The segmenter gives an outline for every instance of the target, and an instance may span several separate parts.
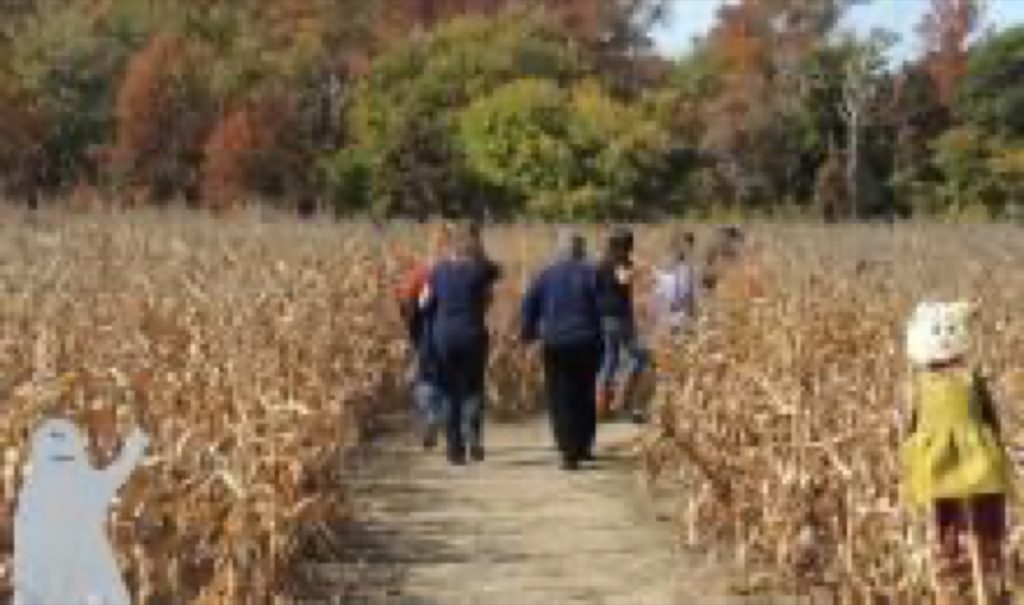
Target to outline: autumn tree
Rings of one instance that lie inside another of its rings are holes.
[[[251,189],[252,181],[252,172],[256,164],[254,156],[270,143],[267,125],[271,117],[253,107],[242,107],[230,113],[217,124],[204,145],[201,173],[201,193],[203,202],[216,209],[226,209],[241,202]]]
[[[949,113],[938,98],[930,75],[922,64],[914,63],[906,66],[894,76],[890,96],[880,118],[886,122],[892,135],[892,187],[896,204],[905,212],[915,206],[924,206],[924,198],[930,195],[936,178],[930,146],[947,128],[949,121]]]
[[[188,41],[173,33],[159,32],[154,34],[144,48],[131,58],[117,96],[116,107],[116,132],[114,148],[114,168],[123,184],[144,187],[152,200],[165,200],[173,195],[183,193],[194,195],[201,141],[209,122],[209,106],[196,70],[199,59]]]
[[[843,15],[857,0],[744,0],[723,5],[704,43],[720,67],[716,88],[703,101],[704,133],[701,146],[714,159],[720,182],[728,184],[728,198],[741,204],[776,204],[783,200],[804,201],[813,198],[816,185],[813,177],[827,157],[844,159],[848,182],[842,189],[857,196],[863,176],[863,139],[870,86],[878,72],[877,66],[872,68],[872,78],[860,78],[865,70],[855,69],[853,45],[836,39],[836,29]],[[828,150],[831,142],[842,145],[841,149]]]
[[[717,89],[704,102],[705,130],[701,144],[715,161],[721,182],[727,183],[731,200],[742,204],[773,203],[801,192],[807,195],[814,184],[801,175],[808,173],[804,149],[808,144],[807,111],[814,101],[816,73],[812,63],[825,46],[842,13],[852,2],[845,0],[745,0],[721,6],[705,44],[721,68]],[[816,141],[818,161],[824,158],[824,137]]]
[[[665,17],[670,0],[621,0],[615,1],[575,0],[406,0],[402,2],[389,2],[383,13],[394,35],[402,35],[411,30],[427,31],[450,20],[465,16],[494,16],[510,9],[527,10],[540,9],[545,12],[572,37],[596,48],[621,50],[649,44],[650,27]]]
[[[42,129],[36,142],[40,147],[40,166],[36,167],[41,186],[52,191],[65,189],[83,180],[90,181],[96,176],[96,166],[93,160],[99,150],[109,142],[114,120],[114,101],[121,73],[129,56],[143,43],[151,25],[157,18],[149,3],[142,4],[129,0],[107,0],[102,7],[89,3],[74,3],[40,0],[34,3],[34,8],[17,19],[18,29],[11,31],[4,57],[9,81],[31,104]]]
[[[931,7],[922,20],[917,29],[922,38],[925,50],[923,62],[933,81],[940,100],[947,108],[953,103],[957,85],[967,72],[970,39],[980,23],[982,15],[982,7],[981,0],[931,0]]]

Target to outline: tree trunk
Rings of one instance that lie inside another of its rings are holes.
[[[859,108],[853,108],[851,112],[848,127],[848,145],[846,173],[848,210],[849,218],[856,220],[860,218],[861,199],[860,180],[860,161],[861,157],[860,150],[861,139],[860,116]]]

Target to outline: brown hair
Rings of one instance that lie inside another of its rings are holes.
[[[485,257],[481,239],[479,225],[470,221],[463,221],[454,226],[452,233],[452,252],[459,257],[471,259],[481,259]]]
[[[666,255],[670,262],[677,262],[685,260],[689,257],[694,246],[695,240],[693,233],[691,231],[682,229],[676,229],[671,232],[666,248]]]
[[[431,234],[430,247],[429,254],[435,258],[445,256],[451,250],[453,235],[455,229],[454,225],[449,221],[443,221],[435,226]]]

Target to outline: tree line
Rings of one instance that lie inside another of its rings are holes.
[[[1024,26],[980,32],[984,6],[977,0],[933,0],[916,33],[925,52],[898,67],[886,59],[896,36],[883,30],[855,36],[840,27],[845,14],[863,0],[748,0],[722,5],[713,26],[685,56],[670,61],[654,52],[649,34],[669,8],[670,0],[149,0],[11,0],[0,28],[0,182],[11,202],[60,204],[84,191],[127,204],[183,203],[222,210],[252,200],[306,212],[319,208],[345,215],[404,216],[463,215],[571,220],[630,219],[720,212],[812,215],[830,219],[976,213],[990,218],[1018,211],[1024,190]]]

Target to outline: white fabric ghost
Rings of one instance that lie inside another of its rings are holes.
[[[972,304],[962,302],[922,302],[916,307],[907,327],[907,356],[914,365],[921,366],[950,362],[963,357],[968,353],[969,341],[968,321],[972,312]]]
[[[14,605],[130,605],[130,599],[118,566],[115,554],[106,534],[107,511],[116,493],[140,461],[148,443],[147,437],[137,429],[131,434],[116,461],[103,470],[93,469],[87,458],[84,440],[77,427],[68,420],[52,419],[44,422],[34,435],[31,443],[30,472],[19,495],[14,522]]]

